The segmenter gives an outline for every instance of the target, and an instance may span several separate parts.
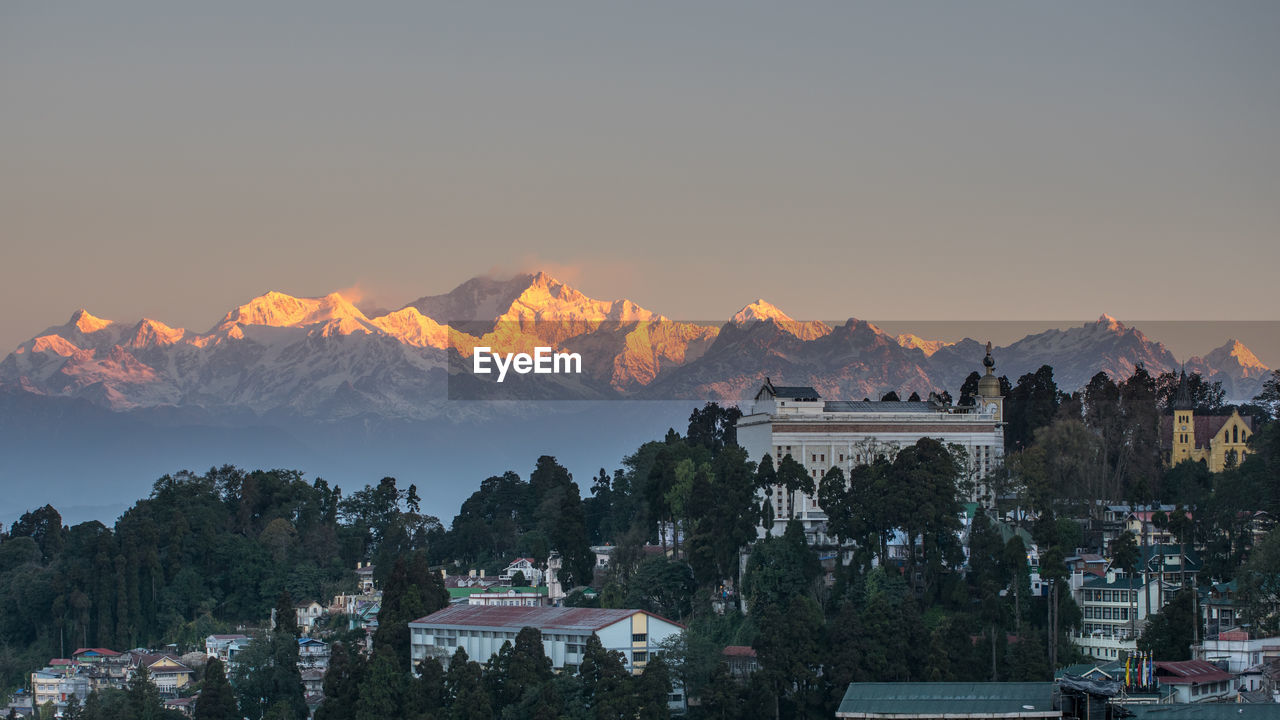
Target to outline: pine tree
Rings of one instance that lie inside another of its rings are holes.
[[[404,711],[403,703],[405,677],[400,671],[397,663],[384,652],[377,654],[371,663],[365,682],[361,684],[359,695],[356,704],[355,720],[380,720],[384,718],[403,717]]]
[[[351,720],[355,714],[359,691],[366,669],[363,655],[355,651],[345,642],[334,643],[329,667],[325,674],[323,685],[324,698],[316,713],[316,720]]]
[[[464,649],[459,647],[450,661],[446,676],[446,686],[450,701],[450,717],[454,720],[490,720],[493,713],[491,702],[482,680],[482,668],[477,662],[470,661]]]
[[[149,672],[145,666],[139,666],[127,686],[128,704],[136,720],[159,720],[165,715],[158,689],[151,681]]]
[[[194,714],[195,720],[238,720],[240,716],[235,701],[234,694],[225,674],[223,663],[218,658],[213,658],[206,665],[204,679],[201,691],[195,705]]]
[[[642,720],[665,720],[671,717],[668,701],[671,690],[671,679],[669,667],[661,656],[654,656],[647,663],[642,674],[634,681],[636,685],[635,693],[639,707],[638,717]]]

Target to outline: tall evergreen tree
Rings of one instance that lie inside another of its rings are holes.
[[[367,677],[361,685],[356,705],[355,720],[382,720],[383,718],[404,717],[406,709],[404,701],[406,676],[400,670],[397,662],[384,651],[376,654],[369,666]]]
[[[234,694],[225,674],[223,663],[218,658],[211,658],[205,668],[204,677],[200,693],[195,704],[194,713],[195,720],[239,720],[240,716],[237,709]]]
[[[140,666],[128,683],[127,688],[128,705],[136,720],[161,720],[165,714],[162,702],[157,688],[150,678],[150,674],[145,666]]]
[[[668,702],[672,687],[670,670],[663,658],[658,654],[648,661],[642,673],[635,681],[635,693],[639,711],[637,717],[641,720],[667,720],[671,715]]]

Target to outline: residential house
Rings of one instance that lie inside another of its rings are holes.
[[[1242,608],[1237,604],[1237,582],[1233,580],[1226,583],[1215,583],[1199,588],[1199,605],[1202,619],[1205,625],[1205,638],[1212,638],[1220,634],[1235,629],[1239,623]]]
[[[362,563],[358,562],[355,572],[357,577],[357,586],[360,592],[366,594],[374,592],[376,590],[373,578],[374,570],[374,565],[370,562],[366,562]]]
[[[1118,660],[1126,653],[1136,650],[1136,639],[1148,614],[1148,597],[1154,608],[1160,595],[1154,587],[1159,581],[1152,579],[1144,583],[1141,578],[1128,576],[1110,569],[1103,578],[1089,575],[1073,575],[1073,583],[1079,582],[1074,591],[1074,598],[1082,613],[1081,632],[1072,638],[1073,643],[1086,654],[1102,660]]]
[[[1248,632],[1237,629],[1223,632],[1207,638],[1192,648],[1195,659],[1209,662],[1233,674],[1240,674],[1251,668],[1280,659],[1280,637],[1250,638]]]
[[[1156,530],[1149,520],[1156,511],[1162,511],[1167,515],[1176,509],[1174,505],[1134,505],[1116,504],[1104,506],[1103,515],[1103,536],[1104,544],[1109,547],[1110,543],[1123,532],[1129,532],[1134,535],[1137,544],[1141,545],[1144,531],[1148,533],[1147,542],[1153,545]]]
[[[211,659],[216,658],[225,664],[230,661],[231,650],[233,645],[242,647],[241,642],[246,642],[250,639],[247,635],[239,634],[217,634],[206,637],[205,654]]]
[[[314,638],[298,638],[299,652],[298,667],[303,668],[315,668],[322,671],[327,669],[331,655],[331,650],[328,643]]]
[[[296,619],[296,623],[303,634],[310,634],[318,621],[324,615],[324,608],[316,601],[296,603],[294,607]]]
[[[75,672],[74,668],[68,664],[51,665],[31,673],[31,692],[36,706],[52,703],[56,706],[64,706],[68,699],[73,695],[82,700],[88,697],[91,689],[88,677]]]
[[[727,667],[729,675],[736,680],[746,680],[760,668],[755,649],[749,646],[740,646],[732,645],[725,647],[722,653],[722,660]]]
[[[135,667],[146,667],[152,681],[162,695],[175,695],[191,683],[193,675],[193,670],[171,655],[165,654],[157,654],[135,653]]]
[[[1157,681],[1164,687],[1173,689],[1174,703],[1195,703],[1219,700],[1234,692],[1233,682],[1234,676],[1213,664],[1200,660],[1172,662],[1155,661]]]
[[[323,683],[325,670],[316,668],[306,668],[299,670],[304,688],[304,694],[308,706],[318,705],[323,698]]]
[[[533,558],[517,558],[506,567],[499,576],[499,579],[511,584],[517,573],[522,573],[526,584],[536,586],[542,584],[544,574],[542,570],[538,569]]]
[[[72,655],[72,660],[78,672],[89,678],[90,690],[102,690],[111,688],[123,689],[131,673],[132,661],[131,655],[104,648],[79,648]]]
[[[162,703],[165,709],[180,711],[185,717],[194,717],[195,707],[198,696],[191,696],[189,697],[176,697],[164,699]]]

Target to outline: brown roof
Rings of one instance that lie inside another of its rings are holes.
[[[1231,417],[1231,415],[1220,415],[1208,416],[1196,415],[1191,419],[1194,432],[1194,444],[1198,447],[1207,447],[1210,439],[1212,439]],[[1161,417],[1160,436],[1161,446],[1166,449],[1172,448],[1173,430],[1173,415],[1166,415]],[[1253,417],[1240,416],[1247,427],[1253,432]]]
[[[191,673],[191,669],[174,656],[166,653],[158,654],[150,654],[140,653],[135,656],[139,664],[147,666],[149,668],[165,659],[167,659],[179,666],[178,668],[174,668],[173,671],[178,671],[185,670]]]
[[[1190,685],[1206,683],[1213,683],[1232,680],[1234,676],[1212,664],[1202,660],[1191,660],[1174,662],[1156,661],[1158,679],[1161,684],[1181,685]]]
[[[751,657],[753,658],[757,656],[755,649],[748,646],[742,646],[732,645],[724,648],[722,655],[729,657]]]
[[[525,627],[533,627],[543,630],[572,630],[593,632],[628,618],[637,613],[643,613],[682,628],[686,627],[647,611],[628,609],[608,609],[555,607],[465,605],[454,605],[415,620],[413,624],[430,624],[488,628],[519,629]]]

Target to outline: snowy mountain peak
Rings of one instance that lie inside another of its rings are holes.
[[[779,322],[794,322],[790,316],[772,304],[762,299],[758,299],[745,306],[732,317],[731,322],[739,327],[756,322],[767,320],[773,320]]]
[[[132,328],[127,345],[136,348],[158,345],[169,345],[180,341],[187,332],[183,329],[170,327],[158,321],[145,318]]]
[[[437,322],[433,319],[425,316],[412,306],[372,319],[370,322],[385,333],[408,345],[419,347],[445,348],[449,346],[449,338],[450,328]]]
[[[1247,375],[1258,375],[1268,373],[1271,369],[1260,361],[1252,351],[1242,343],[1234,339],[1229,339],[1226,343],[1208,353],[1202,360],[1210,366],[1217,368],[1226,366],[1237,365]],[[1201,360],[1200,358],[1193,358],[1192,363]]]
[[[93,333],[103,329],[113,324],[113,321],[95,317],[86,310],[82,308],[75,311],[67,324],[68,327],[73,327],[81,333]]]
[[[1126,326],[1115,318],[1103,312],[1095,324],[1104,328],[1109,331],[1121,331],[1127,328]]]
[[[301,298],[274,291],[270,291],[229,312],[220,325],[236,324],[245,325],[262,325],[276,327],[300,327],[335,320],[346,320],[367,323],[368,319],[364,314],[340,294],[335,292],[319,298]]]
[[[793,319],[777,307],[762,299],[757,300],[745,306],[731,318],[730,323],[738,328],[746,328],[759,323],[771,323],[785,332],[806,341],[825,336],[831,332],[830,326],[818,321],[801,322]]]
[[[927,340],[913,334],[907,333],[905,334],[899,334],[896,338],[897,343],[901,346],[908,349],[920,349],[927,357],[931,356],[944,347],[950,347],[956,343],[937,340]]]

